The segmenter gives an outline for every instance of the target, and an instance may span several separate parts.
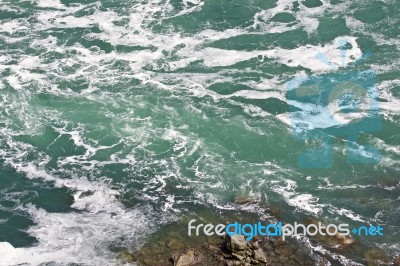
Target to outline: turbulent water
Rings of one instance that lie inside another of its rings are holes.
[[[198,204],[217,210],[239,208],[233,201],[234,195],[250,195],[262,198],[264,207],[273,206],[282,210],[285,221],[294,222],[309,216],[331,223],[348,223],[352,226],[381,224],[385,233],[383,237],[363,237],[359,239],[365,247],[378,246],[390,256],[400,252],[400,184],[400,55],[400,1],[348,0],[150,0],[146,1],[0,0],[0,210],[0,265],[27,263],[35,265],[48,262],[105,265],[118,263],[111,246],[118,245],[138,249],[160,225],[178,219]],[[323,116],[315,116],[309,106],[287,96],[288,81],[310,76],[344,75],[353,71],[375,75],[377,92],[374,96],[379,114],[371,120],[381,123],[380,129],[359,134],[357,140],[336,135],[332,144],[333,153],[328,166],[309,168],[299,162],[299,156],[310,147],[306,140],[294,137],[294,131],[303,129],[295,118],[309,122],[308,129],[323,130],[342,127]],[[350,265],[362,262],[360,258],[335,254],[318,246],[310,245],[315,254],[327,254],[339,263]],[[350,145],[354,156],[362,158],[372,156],[365,147],[372,146],[380,151],[379,159],[374,163],[353,163],[348,160]]]

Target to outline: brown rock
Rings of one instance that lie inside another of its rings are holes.
[[[289,256],[293,254],[295,250],[291,246],[287,245],[283,245],[276,248],[275,252],[282,255],[286,256],[290,257]]]
[[[287,245],[287,242],[280,237],[279,237],[275,239],[274,238],[273,245],[276,247],[284,245]]]
[[[385,252],[382,250],[378,248],[374,248],[364,253],[364,256],[367,261],[367,265],[370,266],[379,266],[388,265],[388,258]]]
[[[176,250],[182,248],[182,243],[175,239],[171,239],[167,244],[167,247],[173,250]]]
[[[241,261],[244,260],[244,256],[234,253],[232,253],[232,257],[233,255],[237,260]]]
[[[203,260],[203,255],[196,251],[190,250],[182,254],[173,256],[174,264],[174,266],[190,266],[200,264]]]
[[[225,263],[226,266],[233,266],[234,264],[235,263],[231,260],[226,260]]]
[[[279,258],[280,262],[284,263],[288,261],[290,259],[288,257],[284,255],[280,255]]]
[[[234,200],[236,204],[243,205],[252,204],[256,204],[260,202],[260,199],[256,197],[246,196],[236,196]]]
[[[251,259],[251,264],[257,265],[258,264],[260,263],[256,260],[252,258]]]
[[[225,259],[232,259],[233,258],[232,254],[228,254],[224,253],[222,254]]]
[[[247,243],[243,235],[234,235],[232,236],[227,236],[227,246],[228,250],[233,251],[244,251],[247,247]]]
[[[253,258],[258,261],[266,263],[265,262],[267,261],[266,256],[263,250],[261,249],[256,249],[258,250],[253,250]]]
[[[330,265],[330,263],[324,259],[321,258],[318,262],[318,266],[326,266]]]
[[[135,259],[133,255],[126,250],[122,250],[124,251],[120,251],[117,255],[117,259],[119,259],[123,261],[128,263],[132,263],[135,262]]]
[[[400,266],[400,255],[398,255],[394,257],[393,260],[393,265],[396,266]]]
[[[267,212],[271,214],[276,217],[278,217],[282,214],[282,210],[278,207],[274,206],[271,206],[267,208]]]
[[[352,238],[348,236],[345,236],[341,234],[336,234],[336,235],[332,237],[335,237],[339,242],[340,248],[348,247],[349,246],[354,244],[355,243],[355,239]]]
[[[269,251],[268,254],[270,257],[275,257],[275,253],[273,251]]]
[[[242,265],[240,261],[234,261],[233,264],[233,266],[241,266]]]
[[[314,238],[326,246],[331,247],[329,248],[343,249],[355,244],[355,239],[350,236],[346,236],[339,233],[334,234],[336,235],[328,235],[326,229],[323,229],[322,232],[327,235],[323,235],[317,234]],[[317,225],[321,222],[314,218],[310,218],[306,220],[307,225],[308,224],[313,224]],[[320,224],[324,225],[323,223]]]
[[[259,244],[257,243],[259,242],[255,242],[251,243],[251,249],[256,250],[260,248]]]

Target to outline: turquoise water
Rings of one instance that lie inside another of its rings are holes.
[[[34,1],[1,1],[0,7],[0,239],[7,256],[0,259],[0,264],[30,263],[34,265],[49,262],[101,265],[117,263],[111,245],[129,246],[136,250],[159,226],[184,216],[198,204],[220,209],[242,208],[232,201],[237,194],[261,197],[263,208],[274,206],[281,209],[284,221],[293,222],[311,216],[323,221],[337,224],[343,222],[355,226],[379,224],[384,227],[385,237],[364,237],[358,240],[367,248],[378,246],[390,256],[399,253],[400,150],[399,7],[399,1],[281,0],[265,0],[107,1],[38,0]],[[301,77],[345,74],[354,71],[371,71],[376,77],[377,94],[373,98],[379,102],[379,114],[370,121],[380,120],[380,130],[360,132],[353,152],[357,158],[369,157],[364,148],[370,145],[379,150],[381,159],[373,164],[348,163],[346,144],[354,141],[338,135],[332,140],[333,154],[329,167],[310,169],[299,165],[299,156],[313,145],[292,135],[297,128],[293,118],[295,114],[317,131],[341,128],[341,124],[314,115],[307,106],[287,97],[287,82]],[[332,252],[332,261],[348,265],[364,262],[361,257],[347,255],[339,258]],[[312,251],[315,256],[326,251],[314,246]],[[321,53],[328,61],[317,59]]]

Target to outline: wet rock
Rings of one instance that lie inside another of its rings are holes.
[[[232,236],[227,236],[228,240],[227,242],[227,246],[228,250],[235,252],[236,251],[243,251],[247,248],[247,243],[243,235],[236,235]],[[239,252],[236,252],[237,253]]]
[[[364,256],[367,261],[367,265],[370,266],[379,266],[388,265],[388,258],[385,252],[382,250],[378,248],[374,248],[364,253]]]
[[[164,232],[163,237],[156,235],[145,245],[140,250],[136,251],[132,254],[127,253],[119,255],[122,261],[131,263],[131,261],[142,266],[198,266],[202,265],[207,266],[220,266],[224,265],[231,266],[248,266],[263,265],[284,266],[299,265],[304,266],[313,265],[305,254],[297,249],[288,241],[283,241],[279,238],[267,238],[256,236],[250,241],[247,241],[243,235],[238,235],[221,237],[217,236],[200,238],[195,241],[191,238],[187,239],[187,230],[177,231],[175,226],[171,226],[167,228],[168,235]],[[235,217],[227,219],[228,221],[237,220],[242,222],[240,217]],[[299,251],[300,255],[295,252],[295,249]]]
[[[318,266],[328,266],[332,264],[326,260],[322,258],[320,258],[317,263]]]
[[[290,247],[292,246],[287,245],[284,245],[280,246],[274,251],[278,254],[283,255],[288,257],[294,253],[295,252],[294,248]]]
[[[118,257],[116,258],[127,263],[132,263],[136,261],[133,255],[126,250],[123,250],[118,253],[116,257]]]
[[[267,208],[267,212],[273,216],[276,217],[281,217],[279,216],[283,213],[282,212],[281,208],[280,208],[276,206],[271,206]]]
[[[250,244],[250,248],[254,250],[261,248],[260,247],[258,243],[259,242],[254,242]]]
[[[226,266],[234,266],[234,261],[230,260],[226,260],[225,263]]]
[[[237,260],[242,261],[245,257],[235,253],[232,253],[232,256],[236,258]]]
[[[393,258],[393,265],[396,266],[400,266],[400,255],[396,256]]]
[[[215,254],[219,254],[221,255],[223,254],[222,250],[218,247],[212,244],[207,244],[203,246],[205,247],[211,252]]]
[[[256,197],[246,196],[236,196],[234,200],[236,204],[242,205],[253,204],[258,204],[260,201],[260,199]]]
[[[339,248],[345,248],[350,246],[354,244],[355,244],[355,239],[349,236],[345,236],[341,234],[337,234],[333,236],[339,243]]]
[[[253,250],[253,258],[258,261],[266,263],[265,262],[267,261],[266,256],[263,250],[261,249],[256,249],[258,250]]]
[[[356,243],[355,239],[350,236],[346,236],[339,233],[334,234],[336,235],[331,235],[327,234],[327,230],[325,229],[320,230],[326,235],[317,234],[314,238],[321,243],[326,246],[330,248],[340,249],[344,249],[347,248],[352,245]],[[307,224],[312,224],[319,225],[320,222],[323,226],[324,224],[313,218],[307,220]],[[333,234],[335,232],[329,232]]]
[[[213,256],[218,263],[219,261],[219,266],[220,264],[220,262],[224,262],[226,258],[230,259],[232,257],[228,254],[225,254],[222,249],[212,244],[209,243],[204,245],[203,246],[208,254]]]
[[[178,255],[178,254],[173,256],[172,258],[174,262],[174,266],[184,266],[201,265],[201,263],[203,260],[203,255],[196,251],[190,250],[186,252]]]
[[[172,239],[167,243],[167,247],[173,250],[181,249],[182,247],[182,243],[176,239]]]
[[[287,245],[287,242],[285,241],[280,237],[277,238],[273,240],[275,241],[272,242],[275,247],[278,247],[283,245]]]
[[[223,257],[226,259],[232,259],[235,258],[231,255],[233,254],[229,254],[223,253]]]
[[[353,244],[355,241],[350,238],[349,239],[343,238],[339,235],[335,236],[324,236],[320,235],[316,237],[315,237],[319,242],[326,246],[330,248],[339,249],[343,249]]]
[[[250,262],[251,264],[255,265],[259,264],[259,261],[256,260],[252,258],[251,257]]]
[[[275,257],[275,253],[273,251],[269,251],[268,254],[269,257]]]
[[[280,255],[279,258],[280,262],[285,263],[289,260],[288,257],[287,257],[284,255]]]
[[[228,266],[241,266],[241,262],[239,261],[231,260],[227,260],[226,262],[225,260],[225,265]]]

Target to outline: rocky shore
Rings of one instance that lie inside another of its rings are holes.
[[[286,265],[290,266],[301,265],[314,265],[313,261],[286,241],[278,240],[267,240],[259,238],[253,238],[252,241],[246,241],[244,236],[238,235],[231,236],[227,236],[217,239],[210,239],[205,243],[200,245],[197,243],[189,247],[184,247],[180,241],[173,239],[163,245],[156,247],[153,245],[143,247],[140,251],[132,253],[125,251],[120,252],[118,256],[123,261],[132,263],[135,262],[142,266],[198,266],[202,265],[217,266],[229,266],[274,265],[281,266]]]
[[[265,265],[312,265],[311,261],[304,260],[295,255],[295,250],[288,245],[284,244],[279,247],[278,253],[275,253],[273,248],[270,248],[269,251],[262,248],[259,244],[260,240],[246,241],[244,237],[239,235],[236,235],[231,237],[227,236],[220,246],[218,246],[211,244],[206,244],[203,248],[205,254],[213,256],[215,260],[210,262],[205,259],[205,255],[199,251],[190,250],[186,252],[172,256],[171,261],[176,266],[203,265],[215,265],[238,266]]]
[[[312,258],[303,250],[297,248],[287,241],[283,241],[279,238],[266,240],[265,239],[255,238],[251,241],[246,241],[243,236],[236,235],[231,237],[227,236],[218,240],[212,239],[203,244],[195,243],[192,245],[183,245],[178,239],[172,239],[166,243],[151,244],[144,246],[141,250],[131,253],[125,250],[118,253],[118,257],[122,262],[135,264],[141,266],[258,266],[264,265],[279,266],[324,266],[331,265],[327,259],[320,257],[318,259]],[[379,248],[374,248],[364,252],[365,265],[370,266],[400,266],[400,256],[396,256],[391,259]]]
[[[187,227],[188,221],[195,217],[191,216],[163,227],[156,234],[152,235],[145,245],[136,251],[130,252],[126,249],[121,249],[116,256],[124,263],[130,263],[142,266],[242,266],[262,265],[283,266],[302,266],[315,265],[319,266],[338,265],[344,265],[335,260],[327,253],[349,255],[360,258],[357,262],[369,266],[381,266],[385,265],[400,266],[400,255],[389,258],[384,251],[376,247],[365,247],[354,238],[338,234],[331,236],[325,236],[317,235],[311,239],[314,245],[323,247],[329,253],[315,252],[291,238],[284,241],[279,237],[264,237],[256,236],[250,241],[246,241],[244,236],[239,235],[229,236],[207,236],[203,235],[195,236],[188,236]],[[237,221],[245,223],[251,221],[259,220],[258,214],[242,211],[228,212],[218,215],[206,208],[201,210],[197,210],[196,217],[204,221],[216,224]],[[314,224],[321,222],[311,217],[303,221],[306,224]],[[252,204],[254,200],[240,199],[245,204]]]

